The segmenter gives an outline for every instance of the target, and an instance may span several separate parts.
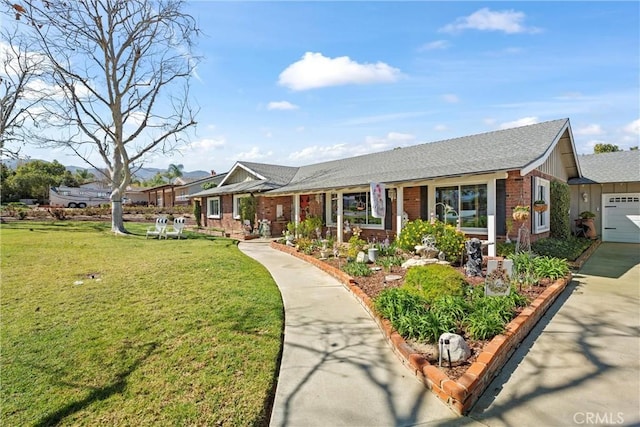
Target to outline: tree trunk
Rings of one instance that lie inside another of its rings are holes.
[[[130,234],[124,227],[123,220],[123,208],[121,199],[117,201],[113,199],[111,204],[112,208],[112,231],[117,234]]]

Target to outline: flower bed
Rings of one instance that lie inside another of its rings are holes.
[[[358,299],[383,331],[394,351],[408,368],[435,394],[459,414],[465,414],[477,400],[504,365],[514,351],[564,289],[571,279],[570,275],[551,284],[527,307],[508,324],[504,333],[496,336],[481,350],[476,359],[458,379],[452,379],[438,367],[433,365],[401,336],[393,329],[390,322],[376,315],[372,299],[357,285],[352,277],[337,268],[314,257],[298,252],[295,248],[272,242],[272,247],[302,259],[316,266],[342,282]]]

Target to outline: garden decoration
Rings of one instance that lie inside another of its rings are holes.
[[[513,210],[512,216],[514,220],[520,222],[524,222],[528,220],[529,219],[530,211],[530,207],[528,206],[521,205],[517,205]]]
[[[465,267],[465,272],[468,277],[482,276],[482,242],[477,238],[473,238],[466,241],[465,246],[466,251],[468,260]]]
[[[534,201],[533,207],[536,212],[541,213],[545,212],[548,208],[546,201],[541,199],[542,200],[538,200]]]
[[[439,367],[442,367],[442,359],[446,352],[447,361],[450,369],[455,363],[456,365],[465,361],[471,356],[471,351],[468,345],[462,336],[452,333],[444,333],[439,338]]]
[[[513,269],[513,260],[489,260],[487,264],[487,274],[485,282],[485,296],[507,296],[510,294],[511,284],[511,280]]]
[[[416,253],[423,258],[434,258],[438,255],[439,251],[435,245],[435,237],[431,235],[426,235],[422,237],[421,245],[415,245]]]
[[[579,214],[580,220],[579,218],[580,225],[584,227],[585,236],[588,238],[593,239],[597,238],[597,233],[595,228],[594,219],[596,215],[590,211],[584,211]]]

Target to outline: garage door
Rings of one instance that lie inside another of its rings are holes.
[[[603,241],[616,242],[640,243],[640,193],[618,193],[614,194],[603,194]]]

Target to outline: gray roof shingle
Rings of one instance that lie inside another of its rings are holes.
[[[532,125],[423,144],[344,159],[302,166],[288,184],[270,193],[280,193],[321,190],[331,188],[342,188],[367,185],[372,182],[394,183],[486,172],[522,169],[544,157],[553,143],[560,137],[568,125],[568,119],[561,119]]]
[[[582,173],[582,178],[569,179],[569,184],[609,183],[622,182],[640,182],[640,151],[636,150],[624,151],[617,152],[586,155],[582,155],[578,157]]]

